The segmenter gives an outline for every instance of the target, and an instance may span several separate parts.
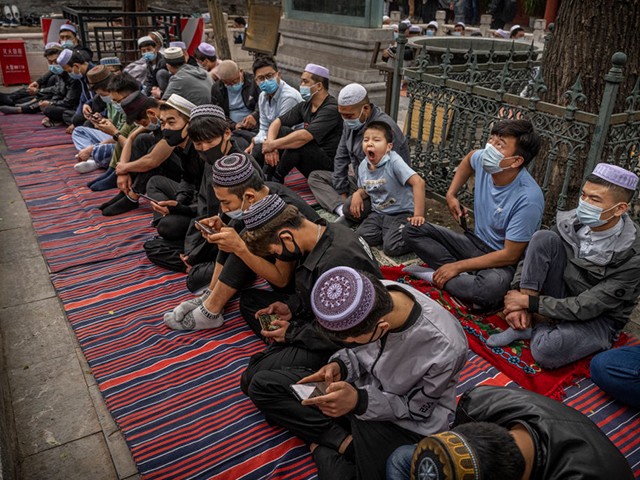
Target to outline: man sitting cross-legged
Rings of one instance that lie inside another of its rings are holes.
[[[577,210],[558,212],[556,226],[550,231],[538,231],[532,238],[523,261],[519,265],[513,284],[516,289],[508,292],[505,298],[505,318],[512,328],[490,337],[487,343],[491,346],[504,346],[518,339],[530,338],[533,358],[544,368],[557,368],[596,352],[610,348],[618,333],[626,324],[640,294],[640,239],[638,235],[638,226],[626,213],[638,183],[638,178],[635,174],[615,165],[600,163],[586,179]]]
[[[517,264],[533,234],[540,226],[544,205],[542,190],[525,168],[538,153],[540,141],[530,122],[526,120],[506,120],[493,125],[489,141],[484,149],[470,152],[459,165],[446,196],[449,211],[458,222],[464,214],[457,196],[465,184],[474,176],[474,206],[475,234],[467,231],[463,235],[443,227],[427,223],[421,226],[408,225],[402,231],[407,248],[413,251],[436,272],[428,280],[478,310],[492,310],[500,307],[505,294],[508,290]]]

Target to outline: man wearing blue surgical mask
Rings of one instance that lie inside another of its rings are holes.
[[[70,79],[80,86],[81,92],[79,104],[74,114],[64,113],[63,118],[64,123],[68,125],[67,133],[71,134],[74,128],[83,124],[86,119],[86,115],[89,110],[94,97],[94,93],[90,86],[87,78],[87,74],[95,65],[89,61],[79,52],[75,52],[65,49],[60,54],[57,61],[58,63],[68,75]]]
[[[460,162],[446,196],[449,211],[465,230],[463,234],[429,223],[419,226],[407,225],[402,234],[408,247],[433,269],[416,273],[439,288],[443,288],[477,312],[494,311],[501,308],[504,296],[509,289],[517,265],[534,233],[539,229],[544,208],[543,192],[525,167],[534,159],[540,149],[540,139],[529,120],[502,120],[493,126],[489,140],[484,149],[472,151]],[[466,229],[467,212],[460,204],[457,195],[473,175],[474,179],[474,233]]]
[[[245,153],[250,153],[262,167],[265,159],[262,153],[262,144],[267,137],[269,127],[274,120],[284,114],[303,101],[302,97],[299,91],[288,84],[282,79],[276,63],[272,57],[260,56],[254,62],[252,67],[254,74],[255,81],[260,91],[258,103],[258,110],[260,114],[259,123],[259,132],[253,139],[251,145],[245,149]]]
[[[506,319],[511,328],[490,337],[487,342],[491,346],[505,346],[516,340],[530,339],[533,358],[544,368],[558,368],[594,353],[609,348],[630,317],[640,292],[640,243],[638,226],[627,213],[638,184],[637,175],[621,167],[600,162],[585,180],[576,210],[558,212],[555,228],[535,233],[530,242],[524,258],[519,265],[512,285],[514,289],[508,292],[504,300]],[[627,363],[629,372],[638,367]]]
[[[211,103],[221,106],[227,117],[234,126],[232,137],[238,147],[244,150],[248,148],[253,138],[258,132],[258,123],[259,119],[258,102],[260,91],[252,73],[244,72],[233,60],[223,60],[216,69],[218,79],[214,84],[211,90]]]
[[[61,25],[59,31],[59,42],[62,47],[70,50],[74,53],[79,53],[84,57],[86,61],[91,61],[93,54],[89,48],[80,44],[77,35],[77,30],[74,24],[66,23]]]
[[[357,182],[356,175],[359,166],[366,156],[361,145],[366,125],[374,121],[381,121],[391,126],[393,137],[393,151],[400,155],[407,165],[411,164],[410,154],[406,138],[396,123],[376,105],[370,102],[367,91],[361,84],[353,83],[344,87],[340,92],[338,98],[338,110],[343,120],[343,126],[341,138],[335,155],[333,171],[316,170],[310,174],[308,183],[318,202],[324,209],[336,213],[345,222],[354,222],[364,220],[371,211],[370,202],[367,198],[361,217],[357,220],[349,214],[349,208],[343,208],[348,199],[357,189]]]

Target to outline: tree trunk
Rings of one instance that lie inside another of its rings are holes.
[[[124,60],[127,62],[135,60],[138,56],[137,47],[137,39],[140,35],[140,31],[135,27],[149,26],[149,19],[124,16],[123,21],[124,30],[123,31],[123,44]],[[145,12],[149,9],[147,0],[122,0],[122,6],[123,12]],[[146,34],[147,28],[142,31]]]
[[[548,91],[543,100],[561,105],[567,104],[563,93],[570,89],[580,73],[583,91],[588,100],[578,106],[582,110],[597,114],[603,94],[605,82],[603,77],[611,67],[611,58],[615,52],[624,52],[628,58],[624,71],[625,81],[621,84],[613,113],[619,113],[625,110],[625,98],[630,94],[640,69],[640,34],[638,34],[638,24],[640,20],[640,0],[561,0],[552,37],[544,54],[543,65],[544,80],[548,87]]]
[[[207,0],[214,37],[214,41],[216,45],[217,53],[218,58],[225,60],[226,59],[231,59],[230,47],[229,46],[226,26],[224,21],[223,12],[220,0]]]

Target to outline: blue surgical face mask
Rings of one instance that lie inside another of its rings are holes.
[[[120,113],[124,113],[124,111],[120,103],[113,102],[112,104],[115,111]]]
[[[481,157],[483,169],[489,174],[495,174],[499,173],[503,171],[503,169],[500,165],[501,161],[504,159],[504,155],[499,151],[491,144],[487,143]]]
[[[49,67],[48,67],[50,72],[56,75],[58,75],[62,74],[64,70],[63,69],[60,65],[56,64],[54,65],[49,65]]]
[[[358,117],[354,119],[344,120],[343,121],[347,128],[351,130],[357,130],[361,128],[364,124],[365,123],[360,120],[360,116],[361,118],[363,112],[364,106],[363,106]]]
[[[154,52],[145,52],[144,54],[143,52],[142,58],[147,62],[153,62],[156,58],[156,53]]]
[[[276,92],[278,88],[278,84],[275,78],[271,78],[273,79],[263,81],[263,82],[259,84],[259,89],[264,92],[270,95],[275,93]]]
[[[426,31],[426,35],[429,36],[434,36],[435,34],[435,32],[433,30],[429,29]]]
[[[244,197],[243,195],[242,202],[240,208],[232,211],[226,212],[226,215],[230,218],[235,220],[239,220],[241,219],[244,212],[243,208],[244,206]]]
[[[226,87],[230,93],[238,93],[242,90],[243,84],[243,82],[240,82],[230,86],[226,86]]]
[[[387,152],[380,160],[375,166],[369,162],[370,165],[376,167],[374,168],[378,169],[384,166],[390,159],[390,154]]]
[[[80,73],[78,73],[70,72],[69,75],[71,79],[79,80],[82,79],[83,75]]]
[[[109,95],[103,96],[105,95],[100,95],[100,97],[106,104],[110,104],[113,101],[111,96]]]
[[[151,123],[151,121],[145,128],[150,131],[154,131],[158,130],[161,126],[161,124],[159,120],[158,119],[155,123]]]
[[[614,217],[614,215],[604,220],[601,220],[601,215],[615,208],[618,204],[606,210],[604,210],[600,207],[595,206],[581,199],[580,198],[576,214],[580,223],[586,226],[593,227],[598,227],[604,225]]]
[[[312,94],[311,91],[311,86],[302,86],[302,84],[299,88],[300,93],[303,99],[303,100],[308,101],[317,91]]]
[[[60,43],[60,45],[64,48],[69,49],[73,49],[75,45],[74,45],[73,41],[70,40],[66,40]]]
[[[461,36],[461,32],[453,32],[452,35],[455,36],[459,37]]]

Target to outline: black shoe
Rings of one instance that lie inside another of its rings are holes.
[[[136,209],[139,205],[138,201],[133,201],[125,195],[125,196],[111,205],[102,210],[102,214],[105,216],[113,216],[125,213]]]
[[[127,197],[126,196],[123,192],[119,192],[117,195],[110,200],[104,203],[98,207],[101,211],[108,207],[117,202],[123,198]]]
[[[12,106],[0,106],[0,111],[4,114],[16,114],[21,113],[21,109],[20,107]]]

